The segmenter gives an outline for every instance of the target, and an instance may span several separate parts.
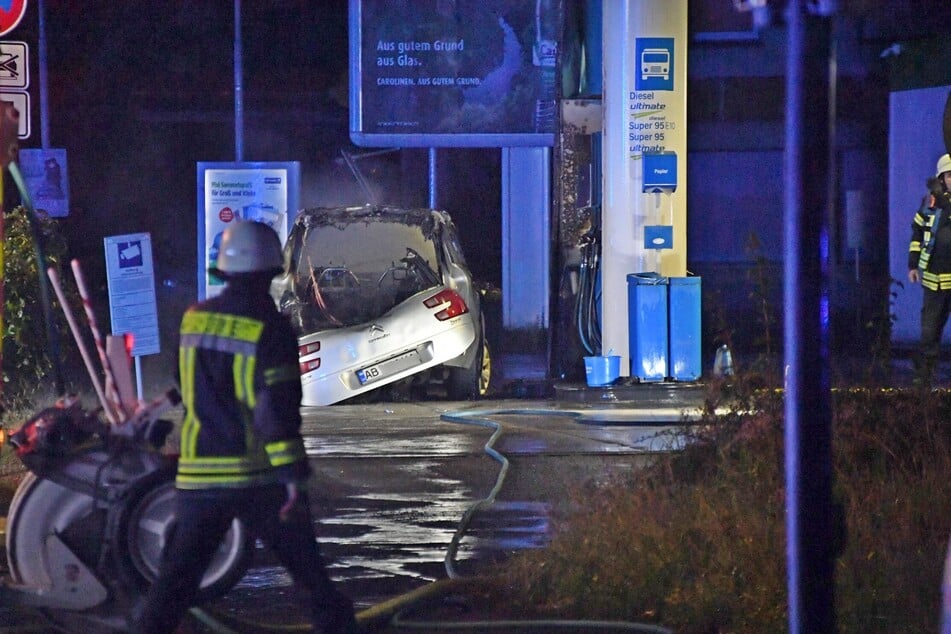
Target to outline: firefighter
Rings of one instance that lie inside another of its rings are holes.
[[[923,301],[921,313],[921,333],[919,354],[916,360],[915,383],[930,388],[934,369],[938,361],[943,330],[951,313],[951,193],[951,157],[946,153],[937,160],[935,177],[928,179],[929,195],[925,197],[913,220],[908,262],[908,279],[913,284],[921,282],[923,293]]]
[[[270,547],[298,585],[309,594],[314,632],[358,632],[352,602],[335,588],[326,571],[316,542],[304,485],[310,472],[300,431],[301,391],[296,336],[268,293],[271,280],[283,268],[280,240],[272,228],[259,222],[239,221],[225,230],[216,267],[210,272],[226,282],[221,294],[190,307],[181,319],[179,368],[184,409],[176,483],[175,522],[164,548],[158,575],[133,616],[133,632],[172,633],[187,609],[193,605],[202,576],[235,516]]]

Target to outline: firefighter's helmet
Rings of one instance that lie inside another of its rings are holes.
[[[216,267],[221,273],[230,274],[265,272],[276,273],[283,269],[283,258],[280,240],[276,232],[268,225],[254,221],[238,221],[228,227],[223,233]]]
[[[941,175],[947,172],[951,172],[951,156],[948,154],[944,154],[938,159],[936,167],[936,177],[941,177]]]

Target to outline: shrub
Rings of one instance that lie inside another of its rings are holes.
[[[40,275],[46,276],[46,271],[39,271],[32,232],[26,210],[21,206],[4,213],[3,274],[4,293],[2,341],[2,401],[5,406],[17,405],[30,400],[53,367],[46,332],[46,321],[39,291]],[[42,239],[48,265],[59,267],[67,251],[65,239],[54,221],[42,215],[36,222]],[[61,311],[54,304],[53,313],[58,333],[68,332]],[[50,299],[55,302],[55,296],[50,289]],[[76,291],[69,291],[71,297]],[[61,355],[57,360],[62,363]]]
[[[783,424],[782,393],[761,393],[756,413],[705,419],[685,451],[663,456],[652,465],[613,485],[579,492],[578,511],[561,519],[548,549],[520,553],[505,566],[496,591],[499,602],[514,614],[655,622],[681,632],[762,632],[787,630]],[[833,392],[833,441],[836,501],[842,504],[845,539],[835,564],[837,623],[841,632],[916,632],[938,631],[942,570],[951,514],[951,431],[945,419],[951,400],[949,392],[854,390]]]

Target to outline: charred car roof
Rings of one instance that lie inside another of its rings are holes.
[[[301,225],[306,229],[317,226],[344,226],[356,223],[391,222],[420,227],[427,239],[431,239],[438,224],[451,222],[446,212],[425,208],[406,208],[391,206],[366,205],[353,207],[319,207],[300,210],[295,220],[295,225]]]

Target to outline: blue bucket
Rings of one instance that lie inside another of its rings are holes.
[[[613,355],[609,356],[584,356],[586,379],[588,386],[595,387],[610,385],[620,376],[620,355]]]

